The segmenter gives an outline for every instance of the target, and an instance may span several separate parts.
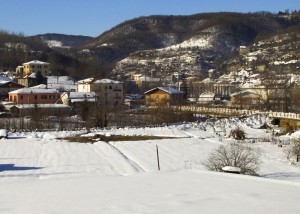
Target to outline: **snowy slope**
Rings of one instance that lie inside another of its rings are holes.
[[[202,130],[195,124],[183,124],[185,125],[156,128],[149,128],[96,130],[88,134],[82,131],[70,132],[51,132],[15,133],[10,135],[8,139],[0,139],[0,213],[151,213],[278,213],[300,213],[299,201],[300,197],[300,174],[298,165],[290,165],[284,153],[284,149],[268,142],[261,142],[249,145],[263,149],[262,162],[260,172],[261,178],[246,176],[209,172],[200,164],[217,145],[228,143],[233,140],[225,138],[220,139],[206,124],[207,131]],[[111,134],[173,136],[179,137],[174,139],[116,142],[107,143],[99,141],[93,144],[89,143],[72,143],[54,138],[81,134],[91,136],[97,134]],[[245,125],[248,136],[254,136],[258,130]],[[156,144],[159,149],[161,171],[157,171]],[[260,135],[267,137],[270,134],[260,129]],[[233,120],[227,122],[228,127],[234,125]],[[250,122],[246,122],[257,124],[259,120]]]
[[[0,212],[7,213],[100,213],[106,214],[123,213],[176,213],[180,214],[207,213],[284,213],[295,214],[300,212],[299,200],[300,198],[299,192],[300,188],[299,184],[287,183],[259,178],[226,174],[189,170],[183,171],[173,171],[154,173],[145,173],[128,176],[87,176],[76,178],[51,179],[34,181],[32,180],[20,182],[1,182],[0,185],[1,190],[0,195],[1,207]]]

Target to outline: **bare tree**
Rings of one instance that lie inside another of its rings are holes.
[[[228,145],[223,145],[219,146],[216,150],[211,153],[207,159],[202,164],[210,170],[213,171],[223,172],[222,168],[228,166],[236,167],[240,168],[240,173],[250,175],[258,175],[257,172],[259,168],[261,152],[260,150],[251,146],[242,145],[240,144],[232,143]]]
[[[296,159],[296,162],[299,162],[300,158],[300,138],[296,138],[292,140],[290,145],[289,146],[286,151],[287,157],[287,159],[289,159],[293,157]]]

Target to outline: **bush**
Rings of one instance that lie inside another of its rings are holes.
[[[244,130],[240,127],[236,127],[236,128],[231,130],[230,133],[230,137],[231,137],[237,140],[244,140],[245,138],[245,134]]]
[[[296,159],[296,162],[299,162],[300,158],[300,138],[297,138],[292,140],[290,145],[289,146],[286,151],[287,155],[287,159],[289,159],[293,157]]]
[[[208,159],[201,163],[210,170],[213,171],[223,172],[222,168],[227,166],[236,167],[240,168],[240,173],[248,175],[258,175],[257,172],[259,168],[261,152],[260,150],[252,147],[253,146],[249,146],[233,143],[227,145],[221,145],[214,151],[209,155]]]

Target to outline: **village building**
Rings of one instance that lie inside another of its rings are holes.
[[[22,66],[18,66],[16,69],[17,74],[20,76],[29,75],[33,73],[40,73],[40,74],[45,76],[50,74],[50,63],[44,62],[38,60],[34,60],[29,62],[23,63],[23,65]]]
[[[8,99],[8,93],[12,91],[14,91],[18,89],[24,88],[24,86],[17,83],[13,82],[13,80],[4,76],[0,76],[0,100],[3,100]]]
[[[31,104],[17,104],[13,105],[8,105],[7,107],[8,109],[14,117],[22,117],[37,114],[41,117],[51,116],[62,117],[70,116],[71,114],[71,107],[67,105],[61,104],[37,104],[39,105]]]
[[[124,100],[124,104],[130,108],[131,109],[139,108],[141,106],[145,105],[145,103],[144,96],[139,94],[126,94]]]
[[[26,75],[22,77],[20,77],[17,79],[18,83],[26,87],[32,87],[38,85],[43,84],[47,85],[47,78],[44,76],[40,74],[35,73],[31,73],[31,74]]]
[[[61,92],[76,92],[77,90],[77,83],[74,78],[73,78],[69,76],[46,76],[47,78],[47,88],[55,89]]]
[[[157,86],[161,85],[161,78],[151,77],[140,74],[135,74],[137,75],[133,75],[133,79],[138,88],[142,91],[145,91],[151,88],[157,87]]]
[[[80,109],[83,105],[94,106],[97,104],[97,94],[94,92],[65,92],[61,94],[61,100],[63,104],[71,106],[74,113],[78,113]]]
[[[215,102],[216,96],[216,94],[212,92],[205,92],[201,94],[200,95],[198,99],[198,103],[206,104],[210,104]]]
[[[77,92],[95,92],[97,96],[97,102],[99,102],[101,106],[118,108],[123,107],[124,99],[124,86],[122,82],[109,79],[87,78],[88,79],[81,80],[77,82]]]
[[[58,103],[60,99],[60,93],[56,90],[52,89],[34,88],[23,88],[13,91],[9,92],[9,100],[10,102],[14,102],[16,104],[51,104]]]
[[[180,105],[184,103],[184,92],[178,90],[170,87],[156,87],[144,93],[146,105],[154,106],[159,105]]]
[[[250,91],[244,90],[246,91],[242,91],[231,94],[231,106],[242,109],[248,109],[252,107],[257,108],[260,104],[262,100],[261,95]]]

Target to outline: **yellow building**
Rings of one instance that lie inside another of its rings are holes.
[[[152,89],[144,93],[145,95],[145,101],[147,105],[155,106],[158,105],[178,105],[183,104],[184,100],[184,92],[178,90],[170,87],[159,87]]]
[[[19,76],[29,75],[33,73],[37,73],[40,72],[42,76],[43,75],[45,76],[49,75],[50,71],[50,64],[46,62],[43,62],[38,60],[34,60],[29,62],[23,63],[23,66],[18,66],[16,71]]]

